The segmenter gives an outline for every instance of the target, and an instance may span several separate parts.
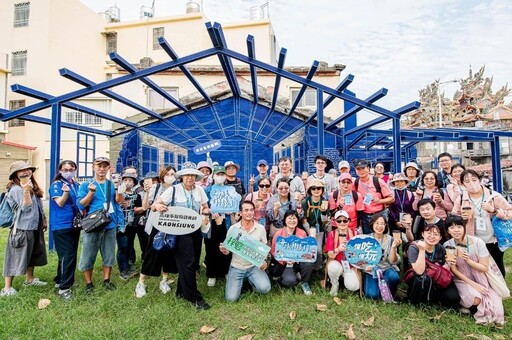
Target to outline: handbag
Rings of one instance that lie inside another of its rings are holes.
[[[489,264],[488,269],[485,273],[490,287],[491,287],[500,298],[505,299],[510,297],[510,291],[502,274],[498,266],[492,256],[489,253]],[[477,254],[478,257],[478,247],[475,247]]]
[[[377,269],[376,271],[378,282],[379,291],[383,301],[387,303],[390,302],[394,302],[394,299],[387,283],[387,282],[384,277],[383,273],[381,269]]]
[[[435,285],[441,288],[447,288],[452,281],[452,275],[450,271],[439,264],[430,262],[426,257],[425,259],[425,271],[423,274],[419,275],[416,274],[413,268],[409,268],[405,273],[403,277],[403,281],[407,283],[416,275],[419,276],[427,275],[431,278]]]
[[[508,248],[512,247],[512,220],[503,220],[494,216],[491,221],[498,244],[500,250],[504,251]]]
[[[87,233],[91,232],[95,232],[103,230],[112,220],[109,213],[110,203],[110,199],[111,185],[110,180],[107,180],[106,199],[107,204],[106,209],[104,208],[95,211],[90,213],[83,217],[81,221],[82,229]]]
[[[158,231],[153,240],[153,248],[158,251],[174,249],[176,245],[177,235],[167,234],[161,231]]]

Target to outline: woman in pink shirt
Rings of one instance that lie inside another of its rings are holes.
[[[347,212],[350,219],[348,227],[353,232],[356,234],[356,230],[359,224],[358,216],[358,212],[364,210],[364,205],[362,195],[352,189],[352,176],[348,173],[342,173],[339,177],[339,190],[336,190],[329,195],[329,208],[332,216],[334,216],[337,211],[342,210]],[[332,225],[336,225],[333,218]]]
[[[267,203],[271,196],[271,182],[269,178],[264,177],[259,179],[258,184],[259,190],[251,193],[246,196],[245,200],[252,201],[255,205],[254,221],[264,226],[267,231],[269,226],[266,222],[266,211]]]

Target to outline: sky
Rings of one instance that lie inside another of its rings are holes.
[[[356,77],[348,89],[356,93],[358,98],[366,98],[383,87],[389,90],[387,96],[375,103],[387,109],[393,110],[419,99],[418,91],[438,79],[443,82],[467,77],[470,65],[475,73],[482,66],[486,67],[485,75],[494,78],[493,87],[494,92],[509,82],[512,87],[512,47],[510,34],[512,25],[512,0],[492,0],[486,1],[464,0],[331,0],[269,0],[269,13],[279,46],[287,49],[286,66],[310,66],[314,60],[325,61],[331,66],[336,63],[346,65],[340,80],[351,74]],[[212,22],[227,23],[248,20],[251,6],[263,5],[266,1],[246,0],[203,0],[204,15]],[[80,0],[96,12],[102,12],[114,4],[121,9],[121,21],[137,20],[141,5],[151,6],[153,0]],[[187,0],[155,0],[155,17],[185,14]],[[458,88],[458,84],[447,84],[442,86],[442,90],[450,99]],[[508,96],[506,102],[510,102],[512,97]]]

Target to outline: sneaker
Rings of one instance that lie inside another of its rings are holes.
[[[203,300],[199,301],[196,301],[196,302],[192,304],[197,308],[195,309],[202,310],[207,310],[211,308],[211,306]]]
[[[130,279],[131,277],[130,273],[128,271],[124,271],[120,273],[120,276],[121,280],[126,281]]]
[[[460,306],[459,311],[461,314],[470,315],[471,313],[469,309],[464,307],[461,307]]]
[[[145,296],[146,294],[146,286],[144,283],[138,282],[135,289],[135,293],[137,298],[141,298]]]
[[[12,287],[8,288],[10,289],[3,288],[0,292],[0,297],[13,296],[17,294],[17,291]]]
[[[171,290],[171,288],[165,279],[162,279],[160,282],[159,287],[162,293],[165,294],[169,293]]]
[[[71,299],[71,291],[70,289],[66,289],[64,290],[59,290],[58,296],[64,300],[66,301],[70,301]]]
[[[86,296],[87,295],[91,295],[94,291],[94,286],[92,282],[91,283],[87,283],[85,289]]]
[[[109,290],[113,290],[117,289],[117,286],[113,283],[109,280],[111,279],[106,279],[108,280],[104,280],[104,285],[105,289]]]
[[[24,281],[23,284],[24,287],[35,286],[46,286],[47,284],[47,282],[42,281],[41,282],[39,278],[32,278],[34,279],[30,282]]]
[[[332,286],[330,290],[330,294],[333,298],[334,297],[338,295],[339,288],[339,284],[332,284]]]
[[[216,283],[216,278],[209,278],[207,284],[207,286],[212,287],[214,287]]]
[[[60,283],[55,283],[54,287],[57,288],[61,287],[60,286]]]
[[[308,283],[304,282],[301,285],[303,291],[305,295],[312,295],[312,292],[310,288]]]

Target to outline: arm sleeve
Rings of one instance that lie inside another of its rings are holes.
[[[165,205],[168,205],[170,203],[171,203],[172,198],[173,190],[175,190],[174,186],[171,186],[165,190],[161,195],[160,197],[162,201]]]
[[[63,183],[60,181],[55,181],[51,186],[49,190],[50,198],[53,199],[61,197],[63,195],[62,186]]]
[[[419,251],[415,244],[411,244],[407,252],[408,257],[411,264],[415,263],[417,260]]]

